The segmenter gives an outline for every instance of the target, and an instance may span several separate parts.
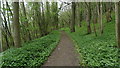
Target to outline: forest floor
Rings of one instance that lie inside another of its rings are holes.
[[[75,50],[73,42],[69,36],[63,31],[61,31],[61,37],[60,41],[58,45],[51,55],[48,59],[43,66],[79,66],[79,61],[77,57],[78,55],[76,51]]]

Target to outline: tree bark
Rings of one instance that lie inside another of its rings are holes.
[[[100,4],[100,23],[101,35],[103,34],[103,27],[102,16],[103,11],[102,10],[102,1]]]
[[[78,17],[79,15],[78,19],[79,21],[78,22],[78,26],[81,27],[82,27],[81,20],[82,22],[82,11],[80,11],[81,7],[80,8],[81,4],[80,6],[81,2],[78,2]]]
[[[53,28],[51,29],[55,30],[58,29],[58,3],[57,2],[53,2],[52,5],[52,7],[51,7],[53,15],[51,16],[54,18],[52,22]]]
[[[97,36],[96,26],[97,20],[97,7],[95,5],[95,8],[93,12],[93,24],[95,36]]]
[[[19,18],[19,2],[14,2],[13,5],[13,20],[14,34],[14,43],[16,48],[20,47],[21,45],[20,31],[20,27]]]
[[[116,34],[117,44],[120,49],[120,2],[116,2],[115,5],[115,11],[116,15],[115,13],[116,19],[116,27],[115,25],[116,29]]]
[[[4,33],[5,33],[4,36],[6,43],[7,48],[11,47],[9,46],[9,42],[8,37],[9,39],[8,35],[10,35],[9,29],[8,28],[8,27],[7,23],[8,25],[6,17],[5,13],[6,14],[5,10],[2,11],[4,12],[1,11],[4,19],[4,27],[3,25]],[[5,9],[5,5],[3,3],[3,8],[4,10]]]
[[[91,18],[90,15],[91,17],[91,12],[90,3],[86,3],[87,5],[87,34],[91,34],[91,27],[90,22]]]
[[[72,17],[71,28],[71,32],[75,32],[75,12],[76,6],[75,2],[72,2],[72,15],[71,19]]]
[[[46,30],[44,29],[46,24],[44,11],[44,4],[42,2],[42,17],[41,28],[42,26],[41,32],[41,36],[45,36]],[[42,22],[43,22],[43,23],[42,24]]]
[[[48,30],[48,26],[51,22],[50,19],[51,21],[50,10],[50,6],[49,2],[46,2],[46,26],[44,27],[46,27],[45,31],[46,29],[46,34],[50,33],[49,32]]]
[[[100,2],[100,4],[99,2],[97,6],[98,8],[98,21],[100,25],[99,30],[100,28],[100,32],[101,36],[103,33],[103,29],[102,16],[102,2]]]
[[[58,21],[59,23],[58,16],[58,4],[59,3],[55,2],[55,10],[56,8],[55,17],[55,22],[56,24],[55,27],[56,25],[55,29],[58,29]]]
[[[0,23],[0,52],[4,51],[3,50],[2,43],[2,24]],[[1,23],[3,21],[1,15],[1,11],[0,13],[0,21]],[[0,3],[0,9],[1,7],[1,1]]]
[[[11,10],[9,4],[8,6],[8,2],[6,2],[6,6],[7,6],[9,10],[11,15],[12,15],[12,19],[13,18],[13,14]]]
[[[111,22],[112,18],[111,16],[112,8],[112,4],[113,3],[110,2],[106,3],[106,11],[107,9],[106,16],[107,22]]]

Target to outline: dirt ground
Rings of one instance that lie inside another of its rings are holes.
[[[77,57],[78,55],[75,51],[74,45],[73,42],[69,36],[63,31],[61,31],[61,37],[60,41],[58,45],[51,55],[48,59],[43,66],[79,66],[79,61]]]

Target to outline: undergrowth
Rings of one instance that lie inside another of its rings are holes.
[[[115,21],[113,17],[113,20],[110,22],[108,23],[104,20],[106,19],[103,19],[103,23],[104,27],[103,26],[104,30],[104,32],[101,36],[99,28],[99,23],[96,24],[97,34],[97,38],[95,35],[93,30],[91,34],[87,34],[87,31],[86,22],[82,22],[82,27],[76,27],[76,32],[70,33],[70,32],[69,28],[63,28],[60,30],[63,30],[67,32],[72,38],[75,42],[76,45],[75,46],[77,50],[80,55],[80,59],[82,59],[82,63],[80,60],[80,64],[82,64],[84,66],[94,66],[105,67],[103,66],[111,67],[109,66],[113,67],[117,67],[118,68],[119,65],[120,67],[119,61],[119,57],[118,50],[116,42],[115,26]],[[93,24],[91,25],[92,27],[92,31],[93,29]]]
[[[58,31],[55,31],[53,32],[48,35],[38,39],[32,41],[28,43],[22,44],[24,45],[20,48],[12,48],[3,52],[4,53],[0,53],[3,55],[2,58],[2,67],[10,66],[11,67],[18,66],[16,67],[21,66],[26,66],[30,67],[37,66],[41,66],[44,62],[45,61],[46,61],[48,57],[56,46],[59,41],[60,35]]]

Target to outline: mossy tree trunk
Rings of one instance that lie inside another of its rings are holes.
[[[115,13],[116,19],[116,37],[118,46],[120,49],[120,2],[116,2],[115,5],[115,11],[116,15]]]

